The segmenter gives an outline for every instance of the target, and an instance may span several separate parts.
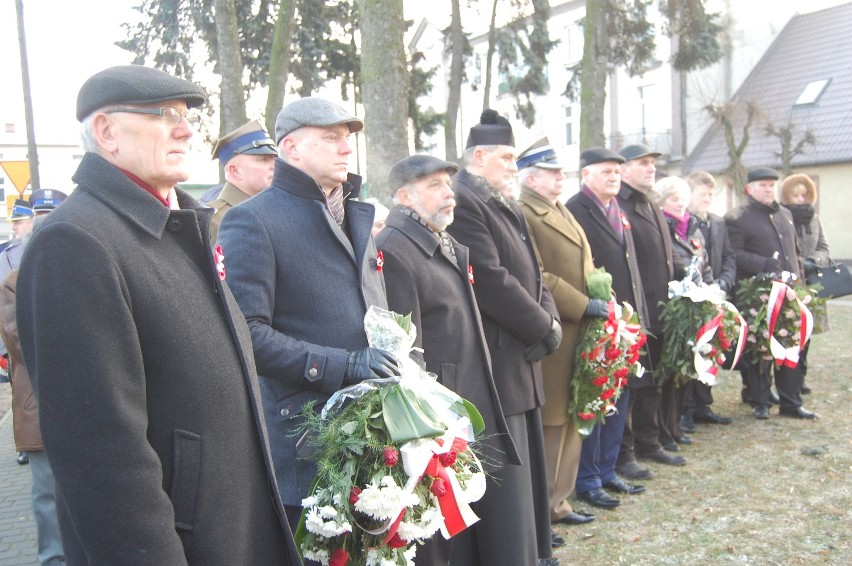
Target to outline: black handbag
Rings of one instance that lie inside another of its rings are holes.
[[[852,294],[852,275],[846,265],[829,260],[829,266],[825,267],[818,267],[806,276],[806,282],[810,285],[821,285],[822,287],[817,293],[819,297],[826,298],[834,298],[846,296]]]

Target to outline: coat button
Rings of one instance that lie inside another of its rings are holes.
[[[311,368],[308,372],[309,376],[312,377],[316,377],[318,373],[317,369],[315,368]]]
[[[280,415],[283,417],[287,417],[289,414],[289,408],[282,408],[280,411]]]
[[[178,219],[173,218],[168,221],[167,226],[167,231],[174,233],[180,232],[182,229],[182,222]]]

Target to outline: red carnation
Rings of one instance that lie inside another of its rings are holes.
[[[619,387],[625,387],[628,383],[628,379],[626,378],[617,378],[616,382],[616,386]]]
[[[578,412],[578,417],[582,420],[591,420],[595,418],[595,414],[586,412],[580,412],[579,414]]]
[[[592,384],[599,387],[603,386],[607,383],[608,379],[606,375],[600,375],[591,381]]]
[[[398,533],[395,533],[391,539],[387,543],[388,546],[395,549],[407,546],[407,542],[400,537]]]
[[[392,446],[386,446],[384,449],[384,462],[386,466],[392,467],[397,465],[399,458],[399,454],[397,449]]]
[[[643,333],[642,332],[637,340],[636,345],[637,348],[640,348],[644,346],[647,341],[647,335]]]
[[[361,488],[357,486],[352,486],[349,497],[349,503],[354,505],[359,499],[361,491]]]
[[[617,348],[611,348],[606,351],[605,356],[607,360],[614,360],[618,358],[622,355],[622,350]]]
[[[457,454],[455,450],[451,450],[445,453],[444,453],[439,456],[439,460],[442,466],[446,467],[450,467],[455,463],[457,458]]]
[[[627,377],[628,373],[629,373],[629,369],[625,367],[626,368],[621,368],[616,370],[614,373],[614,377],[617,379],[621,379]]]
[[[445,484],[443,479],[439,478],[434,478],[431,485],[430,490],[434,495],[439,497],[444,496],[447,492],[447,488]]]
[[[638,351],[635,351],[630,357],[627,361],[628,364],[632,364],[636,363],[639,359],[640,355]]]
[[[609,389],[601,393],[600,398],[604,400],[610,399],[615,393],[615,389]]]
[[[348,563],[350,559],[350,555],[344,548],[339,548],[334,551],[329,561],[329,566],[344,566]]]

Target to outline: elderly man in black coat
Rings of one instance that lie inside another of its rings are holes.
[[[248,328],[225,282],[225,272],[208,239],[211,210],[201,208],[175,185],[188,177],[186,154],[193,131],[188,110],[205,102],[205,93],[196,85],[154,69],[131,65],[105,69],[84,82],[77,99],[77,118],[82,121],[85,154],[73,178],[78,186],[62,206],[48,216],[33,236],[21,265],[17,290],[17,315],[22,349],[38,397],[43,444],[55,474],[58,512],[67,564],[175,565],[300,564],[275,483]]]
[[[662,325],[659,319],[661,308],[660,303],[668,300],[668,284],[674,277],[672,245],[669,229],[660,209],[649,200],[648,195],[655,183],[656,159],[659,155],[640,143],[622,148],[619,153],[626,161],[621,167],[621,189],[617,196],[620,207],[631,226],[648,314],[645,325],[649,332],[647,345],[648,355],[642,359],[648,373],[647,378],[659,381],[656,372],[662,350]],[[636,457],[674,466],[686,465],[687,460],[681,456],[670,454],[662,447],[660,440],[661,433],[658,412],[664,394],[672,395],[671,391],[662,391],[674,387],[673,380],[669,380],[661,387],[657,386],[638,389],[631,398],[631,417],[626,424],[619,461],[623,474],[629,476],[631,464]],[[684,442],[683,432],[667,430],[667,435]]]
[[[748,172],[745,203],[727,212],[725,219],[731,243],[736,255],[738,280],[764,273],[780,274],[784,270],[801,279],[803,271],[798,252],[798,248],[792,214],[776,201],[776,187],[779,174],[771,168],[759,167]],[[799,366],[792,368],[782,365],[774,370],[775,383],[780,401],[779,414],[802,419],[815,419],[817,415],[803,408],[801,395],[802,375]],[[771,376],[757,364],[745,359],[748,400],[752,403],[754,418],[762,420],[769,418]]]
[[[447,229],[459,242],[469,248],[474,281],[473,285],[492,361],[494,379],[509,429],[523,465],[503,467],[498,484],[491,486],[515,509],[510,518],[490,514],[482,518],[482,523],[495,522],[504,529],[487,544],[479,545],[481,564],[534,565],[537,557],[551,562],[551,537],[542,424],[540,410],[545,401],[540,359],[556,350],[561,340],[561,327],[551,294],[544,285],[524,216],[516,204],[506,199],[500,192],[514,183],[517,156],[512,129],[507,120],[492,110],[485,110],[479,123],[470,130],[465,152],[466,167],[455,176],[452,187],[456,197],[455,220]]]
[[[427,155],[414,155],[397,162],[389,172],[389,186],[397,189],[394,198],[395,207],[388,214],[385,227],[377,237],[376,244],[384,259],[383,270],[390,310],[404,314],[411,313],[412,322],[417,328],[416,347],[423,349],[422,358],[426,370],[437,375],[438,381],[476,405],[485,422],[484,436],[475,443],[485,468],[491,474],[484,497],[473,507],[482,516],[506,517],[514,512],[493,487],[503,466],[521,464],[509,433],[491,371],[490,360],[472,286],[468,249],[453,239],[445,230],[453,221],[454,200],[450,176],[458,170],[457,165]],[[451,556],[454,564],[477,561],[466,558],[478,556],[478,551],[469,545],[474,540],[485,545],[493,544],[494,536],[486,528],[499,522],[487,521],[476,527],[477,537],[465,532],[449,540],[436,536],[416,552],[415,564],[447,565]]]

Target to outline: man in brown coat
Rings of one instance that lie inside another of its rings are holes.
[[[564,168],[546,137],[522,153],[518,160],[520,195],[518,202],[527,221],[535,245],[544,283],[551,292],[560,317],[563,339],[557,351],[541,360],[546,401],[542,408],[542,414],[547,472],[550,517],[552,523],[581,524],[595,520],[593,515],[574,511],[568,499],[573,491],[577,476],[582,441],[568,410],[569,405],[576,343],[582,318],[586,315],[607,317],[606,303],[598,299],[588,299],[585,275],[594,268],[590,247],[583,230],[560,200],[565,179]]]

